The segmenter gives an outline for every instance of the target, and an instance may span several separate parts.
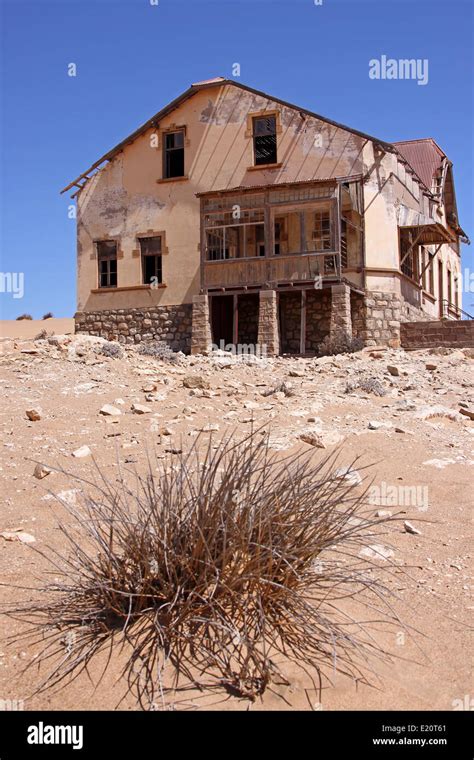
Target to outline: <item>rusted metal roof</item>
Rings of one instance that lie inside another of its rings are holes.
[[[446,157],[446,155],[432,138],[425,138],[423,139],[411,140],[393,143],[393,144],[421,179],[428,189],[431,189],[433,185],[433,180],[440,172],[443,161]]]

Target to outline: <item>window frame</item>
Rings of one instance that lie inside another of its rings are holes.
[[[141,267],[141,276],[142,284],[152,287],[154,284],[146,281],[146,259],[159,258],[159,275],[158,280],[154,286],[163,285],[163,255],[165,248],[164,243],[165,243],[163,234],[159,233],[157,234],[153,234],[141,235],[137,237],[138,248],[140,257]],[[160,253],[147,253],[142,250],[142,241],[152,240],[157,238],[160,242]],[[155,273],[157,268],[155,264]],[[156,273],[153,277],[157,277]]]
[[[253,154],[253,166],[256,167],[278,165],[278,123],[277,114],[272,111],[267,114],[264,113],[252,116],[252,132]],[[267,160],[257,161],[257,140],[266,137],[274,137],[275,144],[274,149],[274,160]],[[256,123],[260,121],[268,121],[273,119],[274,125],[274,132],[270,134],[256,134]]]
[[[117,239],[113,238],[106,238],[94,241],[97,261],[98,289],[102,290],[107,289],[114,289],[118,287],[118,269],[119,247]],[[115,245],[115,254],[100,254],[100,245],[104,243]],[[101,262],[107,262],[107,269],[106,274],[107,284],[103,285],[102,282],[102,277],[104,273],[101,272]],[[111,272],[110,262],[115,262],[115,273]],[[115,284],[110,284],[111,275],[115,274]]]
[[[185,127],[179,127],[175,128],[169,129],[162,133],[162,174],[163,180],[177,180],[186,178],[185,167],[186,130]],[[170,175],[167,173],[168,165],[168,153],[182,150],[182,161],[183,165],[182,170],[182,174]],[[170,148],[167,147],[167,141],[169,137],[178,134],[182,134],[182,146]]]

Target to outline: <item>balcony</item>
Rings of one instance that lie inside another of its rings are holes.
[[[201,195],[201,291],[248,289],[310,283],[317,281],[336,281],[341,279],[342,268],[351,267],[356,269],[362,266],[363,235],[362,184],[360,179],[350,178],[350,181],[337,180],[296,183],[286,186],[269,186],[264,188],[205,193]]]

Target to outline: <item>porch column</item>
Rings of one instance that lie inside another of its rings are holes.
[[[350,299],[350,287],[345,283],[337,283],[331,287],[331,305],[330,328],[330,335],[332,339],[344,335],[352,337],[351,300]]]
[[[278,320],[278,309],[277,294],[275,290],[261,290],[259,294],[258,342],[261,355],[276,356],[280,354],[280,346]]]
[[[212,341],[209,314],[209,299],[207,295],[193,295],[192,312],[192,326],[191,349],[191,354],[210,354]]]

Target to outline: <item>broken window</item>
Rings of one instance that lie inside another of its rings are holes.
[[[98,263],[98,276],[100,288],[113,287],[117,287],[117,245],[116,241],[105,240],[96,242]]]
[[[227,211],[216,213],[206,214],[204,220],[206,239],[206,260],[211,261],[242,258],[265,255],[265,229],[263,220],[264,216],[263,209],[239,209],[238,214]]]
[[[272,164],[277,163],[277,147],[276,124],[276,116],[269,116],[267,117],[255,117],[253,120],[254,159],[256,165]]]
[[[274,251],[275,255],[279,255],[282,252],[284,252],[285,244],[288,238],[285,231],[285,217],[279,217],[275,219],[274,228]]]
[[[155,236],[153,237],[139,238],[139,242],[142,260],[142,275],[144,284],[162,284],[162,240],[161,236]]]
[[[164,163],[163,174],[166,179],[184,176],[184,130],[165,133],[164,138]]]
[[[331,221],[329,208],[321,210],[313,211],[305,213],[306,245],[307,251],[319,252],[329,250],[333,250],[333,245],[331,231]]]
[[[433,296],[435,295],[434,272],[434,256],[430,251],[429,255],[430,259],[430,264],[428,270],[429,271],[428,286],[429,293]]]
[[[400,267],[403,274],[411,279],[416,278],[417,267],[416,260],[418,256],[418,252],[412,244],[412,234],[410,230],[400,230]]]

